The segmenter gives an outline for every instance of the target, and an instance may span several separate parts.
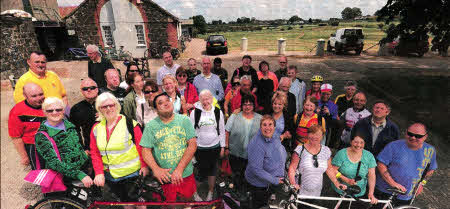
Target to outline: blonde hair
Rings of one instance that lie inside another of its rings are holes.
[[[118,100],[114,95],[109,92],[105,92],[101,94],[96,98],[95,108],[99,114],[99,116],[98,120],[102,121],[100,120],[106,119],[100,110],[100,108],[104,102],[108,100],[112,100],[116,106],[117,114],[119,114],[121,110],[121,106]]]
[[[55,97],[49,97],[47,98],[46,98],[42,104],[42,110],[46,111],[48,107],[53,104],[57,104],[58,105],[62,108],[66,107],[65,106],[63,100],[59,98]]]
[[[271,101],[272,105],[277,99],[282,101],[284,106],[283,109],[284,110],[288,109],[287,108],[287,94],[284,92],[280,91],[276,91],[273,96]]]
[[[167,74],[167,76],[166,74],[162,80],[163,85],[164,85],[164,81],[168,79],[172,80],[174,82],[175,88],[175,92],[178,88],[178,82],[176,78],[175,78],[173,74]],[[165,92],[165,89],[164,90]]]

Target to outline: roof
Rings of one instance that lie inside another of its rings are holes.
[[[64,18],[64,17],[68,15],[78,7],[76,6],[70,6],[66,7],[61,7],[57,8],[59,9],[60,16]]]
[[[194,24],[193,19],[180,19],[181,24],[184,25],[193,25]]]
[[[159,9],[164,13],[173,18],[174,20],[179,21],[180,21],[180,19],[163,8],[156,3],[151,0],[140,0],[143,2],[139,4],[152,4]],[[65,15],[63,19],[65,19],[69,17],[75,13],[83,4],[85,4],[91,0],[85,0],[81,3],[69,13],[66,15]]]

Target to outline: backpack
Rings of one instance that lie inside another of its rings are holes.
[[[304,112],[300,112],[300,113],[293,117],[296,117],[295,128],[296,129],[297,129],[301,119],[301,117],[303,113]],[[322,126],[322,117],[319,113],[318,116],[318,125]]]
[[[128,117],[126,117],[126,125],[129,133],[131,134],[133,143],[135,144],[135,137],[134,132],[133,119]],[[138,122],[137,125],[141,130],[142,132],[142,128]]]
[[[219,127],[220,113],[220,109],[215,107],[214,112],[216,123],[216,127],[217,135],[220,135]],[[198,126],[202,110],[195,108],[194,113],[194,117],[195,121],[194,128],[196,129],[200,127]]]

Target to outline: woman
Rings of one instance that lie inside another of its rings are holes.
[[[321,95],[321,91],[320,88],[323,82],[323,77],[319,75],[314,75],[311,79],[311,89],[306,92],[306,97],[311,96],[311,97],[315,97],[318,100],[320,100]]]
[[[143,76],[140,74],[131,74],[127,79],[127,81],[130,85],[130,90],[126,97],[124,99],[123,112],[126,117],[131,118],[136,121],[136,107],[145,104],[145,98],[143,90],[144,83]]]
[[[119,114],[121,108],[117,98],[107,91],[98,96],[96,100],[96,108],[99,113],[99,122],[94,125],[91,132],[91,139],[90,143],[92,163],[94,168],[95,174],[94,183],[98,186],[103,187],[107,183],[112,193],[119,197],[120,201],[129,202],[138,200],[129,197],[128,192],[140,175],[146,176],[149,171],[142,158],[140,142],[142,134],[141,130],[136,121],[132,120],[128,121],[124,115]],[[132,123],[133,130],[129,130],[128,123]],[[134,208],[133,206],[124,206],[124,208]],[[144,205],[135,208],[147,208]]]
[[[279,138],[288,151],[291,151],[292,143],[291,139],[292,137],[291,133],[294,133],[293,121],[292,117],[287,112],[287,94],[281,91],[276,91],[272,98],[272,103],[271,114],[276,122],[275,133],[274,131],[275,138]]]
[[[91,167],[90,161],[88,156],[83,149],[80,143],[78,135],[75,126],[67,120],[64,117],[63,113],[65,105],[61,99],[53,97],[50,97],[45,99],[42,105],[42,108],[47,120],[42,122],[35,137],[36,150],[45,163],[41,161],[41,169],[51,169],[63,175],[65,179],[80,180],[82,181],[85,187],[89,187],[93,184],[93,180],[88,176],[87,172]],[[44,132],[54,139],[62,160],[59,160],[50,140],[42,133],[39,132]]]
[[[180,95],[180,94],[177,89],[178,87],[178,83],[174,76],[171,74],[169,74],[164,77],[162,81],[163,83],[163,88],[170,98],[171,102],[173,103],[174,109],[174,113],[178,113],[182,114],[185,113],[186,102],[184,96]]]
[[[202,180],[206,176],[208,179],[208,193],[206,198],[206,202],[212,200],[216,177],[217,165],[219,158],[224,156],[225,138],[224,117],[219,108],[212,106],[213,100],[213,94],[208,90],[206,89],[200,92],[200,104],[196,102],[196,108],[190,113],[190,119],[196,131],[197,137],[197,150],[195,154],[195,158],[198,162],[199,176]],[[202,201],[196,191],[193,198],[197,201]]]
[[[194,110],[194,103],[195,103],[200,100],[199,99],[197,91],[193,84],[189,82],[187,82],[188,73],[187,72],[184,68],[180,67],[179,67],[176,72],[176,76],[178,83],[178,90],[182,96],[183,95],[186,100],[186,110],[187,110],[189,114],[193,108]]]
[[[320,196],[321,194],[323,179],[323,173],[326,172],[328,176],[338,189],[341,185],[336,179],[335,173],[331,166],[331,152],[328,147],[320,143],[323,137],[324,131],[323,127],[316,124],[309,128],[307,133],[308,143],[297,146],[297,147],[292,155],[291,161],[288,172],[289,180],[297,190],[299,190],[299,195]],[[296,177],[296,170],[301,176],[300,182]]]
[[[350,141],[350,147],[342,149],[336,154],[331,163],[333,168],[337,174],[336,176],[346,185],[358,185],[361,189],[361,193],[354,195],[357,197],[361,197],[366,194],[366,188],[368,183],[369,188],[367,196],[371,201],[372,204],[376,204],[378,199],[374,197],[375,182],[376,178],[375,173],[376,161],[372,153],[366,150],[364,150],[365,142],[361,134],[357,133],[355,137]],[[338,193],[342,195],[343,192],[334,185],[336,184],[332,184],[333,189]]]
[[[308,139],[307,138],[307,132],[308,128],[315,124],[317,124],[321,125],[324,129],[325,131],[325,119],[320,116],[314,112],[316,109],[318,105],[318,100],[314,97],[308,97],[304,100],[303,107],[303,111],[298,114],[297,113],[294,117],[295,137],[297,145],[301,143],[307,143]]]
[[[130,84],[128,83],[127,82],[129,77],[133,74],[140,74],[138,64],[135,62],[130,62],[127,66],[127,68],[125,76],[125,80],[120,83],[119,87],[124,89],[128,89]]]
[[[228,92],[225,97],[224,107],[224,111],[226,119],[228,119],[230,113],[229,112],[230,107],[231,103],[230,103],[232,98],[239,92],[240,88],[240,79],[238,76],[234,76],[236,77],[233,77],[231,85],[231,90],[229,91]]]
[[[230,165],[233,173],[235,175],[234,182],[235,180],[235,185],[239,186],[243,185],[244,181],[243,171],[246,169],[248,155],[247,151],[247,147],[249,142],[256,134],[259,129],[260,119],[261,121],[262,116],[254,112],[255,106],[255,98],[251,95],[245,94],[242,95],[241,106],[242,111],[236,114],[232,114],[228,120],[225,128],[226,134],[226,138],[225,155],[229,156]]]
[[[256,95],[258,99],[258,103],[262,108],[261,114],[262,113],[268,113],[270,109],[271,103],[271,98],[273,94],[273,92],[277,89],[278,85],[278,81],[276,75],[272,72],[269,71],[269,64],[265,61],[261,61],[259,65],[258,77],[259,81],[257,84],[257,88]]]
[[[252,139],[247,147],[248,157],[248,164],[244,174],[250,188],[248,188],[252,195],[252,204],[253,208],[260,208],[266,205],[270,195],[275,191],[273,187],[282,183],[285,175],[284,171],[287,154],[278,137],[274,134],[276,123],[275,119],[269,115],[264,115],[261,120],[260,125],[260,130]]]
[[[137,120],[141,125],[143,127],[151,120],[157,117],[158,116],[156,110],[153,106],[153,101],[154,97],[160,93],[158,86],[154,80],[149,80],[145,82],[144,87],[145,104],[140,104],[142,105],[137,106],[136,112],[136,116]]]

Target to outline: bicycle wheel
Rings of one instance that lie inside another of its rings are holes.
[[[121,55],[120,54],[120,59],[121,61],[125,60],[132,61],[133,57],[132,59],[132,55],[131,52],[127,51],[123,51]]]
[[[45,198],[36,203],[35,205],[29,208],[30,209],[86,209],[86,207],[75,201],[68,198],[58,198],[54,199],[50,198]]]
[[[409,205],[404,205],[406,206],[398,206],[393,209],[421,209],[421,208]]]

